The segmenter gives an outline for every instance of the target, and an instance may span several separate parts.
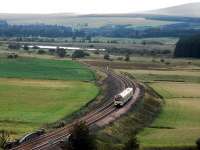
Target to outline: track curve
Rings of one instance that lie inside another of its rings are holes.
[[[67,138],[70,134],[70,132],[76,122],[84,121],[89,127],[93,127],[95,124],[95,123],[104,118],[110,114],[116,111],[117,109],[113,104],[112,98],[109,99],[109,100],[99,106],[94,110],[90,112],[84,116],[65,126],[62,128],[60,128],[45,134],[33,139],[18,146],[11,149],[12,150],[46,150],[56,145],[62,140]],[[134,89],[134,93],[138,87],[138,84],[130,79],[122,75],[116,74],[112,72],[108,71],[105,72],[110,75],[114,78],[116,82],[119,82],[119,89],[122,90],[123,90],[128,87],[132,87]]]

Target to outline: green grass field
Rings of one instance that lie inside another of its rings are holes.
[[[155,128],[148,128],[144,129],[144,131],[139,134],[139,138],[141,142],[143,147],[149,147],[154,146],[152,147],[179,146],[190,146],[195,145],[195,142],[200,135],[200,120],[199,116],[200,112],[200,93],[199,95],[200,88],[200,84],[176,83],[167,83],[161,82],[159,83],[154,83],[149,85],[155,89],[155,90],[165,98],[166,103],[164,109],[156,120],[151,126]]]
[[[48,123],[52,123],[62,118],[71,114],[79,109],[95,97],[98,93],[98,88],[94,84],[77,81],[63,81],[55,80],[57,81],[47,80],[40,80],[22,79],[24,80],[16,79],[0,79],[0,96],[1,94],[0,103],[0,129],[4,129],[10,131],[15,136],[21,135],[42,126],[43,125]]]
[[[72,61],[65,61],[41,59],[34,59],[22,58],[14,60],[10,60],[2,58],[0,61],[0,112],[0,130],[4,129],[11,133],[11,138],[17,138],[27,133],[37,129],[47,124],[53,123],[65,117],[70,115],[74,112],[78,110],[85,105],[94,98],[96,97],[99,92],[99,88],[92,82],[88,82],[89,81],[94,81],[95,77],[94,73],[82,65]]]
[[[118,71],[125,72],[127,72],[133,75],[134,75],[134,77],[143,82],[161,81],[179,81],[195,83],[200,83],[200,71],[198,70],[181,70],[183,69],[177,70],[172,70],[168,69],[164,70],[139,70],[141,69],[125,70],[122,69]]]
[[[90,70],[85,67],[84,66],[72,61],[66,60],[55,60],[35,59],[26,58],[12,59],[1,58],[0,61],[0,77],[13,78],[23,78],[40,79],[44,79],[71,80],[86,80],[90,81],[95,79],[95,75]]]
[[[130,69],[128,70],[120,69],[117,71],[123,72],[127,72],[134,76],[137,79],[143,82],[147,82],[149,86],[150,86],[164,98],[165,104],[162,111],[156,119],[149,128],[145,128],[143,131],[138,134],[138,137],[142,147],[174,147],[191,146],[195,145],[196,140],[200,137],[200,120],[199,116],[200,112],[200,81],[199,60],[188,60],[182,59],[178,60],[174,59],[175,60],[170,60],[173,65],[159,68],[143,69]],[[191,61],[193,65],[186,64],[189,61]],[[182,82],[175,82],[177,81],[184,81]]]

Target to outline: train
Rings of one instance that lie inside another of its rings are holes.
[[[129,88],[131,87],[127,88],[120,93],[114,96],[114,105],[117,107],[121,107],[125,105],[133,96],[133,88]]]

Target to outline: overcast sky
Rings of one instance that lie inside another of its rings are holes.
[[[196,2],[200,2],[200,0],[0,0],[0,13],[51,13],[70,12],[82,14],[97,13],[123,13],[136,12],[140,11],[149,10],[171,6],[187,3]]]

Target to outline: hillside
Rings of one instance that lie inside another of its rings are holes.
[[[20,25],[23,24],[25,25],[30,24],[44,24],[57,25],[70,26],[76,28],[89,28],[100,27],[108,25],[130,25],[139,27],[148,25],[149,26],[157,26],[169,24],[173,23],[174,22],[155,20],[145,19],[145,17],[136,15],[137,14],[107,14],[103,15],[99,14],[97,15],[93,14],[87,15],[79,15],[71,13],[67,13],[49,14],[4,14],[0,13],[0,20],[5,20],[10,24]]]
[[[162,15],[177,16],[192,17],[200,17],[200,3],[188,3],[190,4],[185,4],[177,6],[170,7],[162,9],[160,9],[147,12],[151,14]]]

